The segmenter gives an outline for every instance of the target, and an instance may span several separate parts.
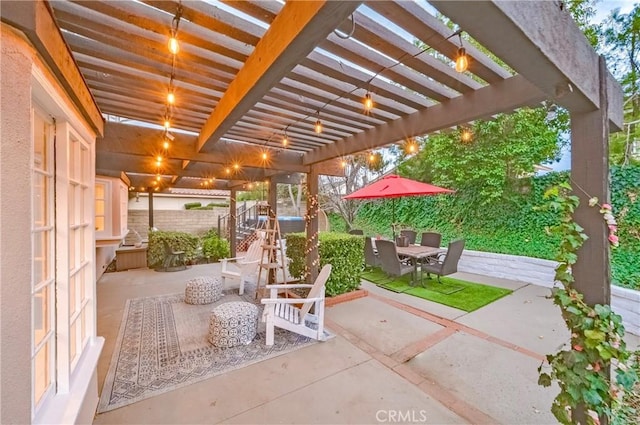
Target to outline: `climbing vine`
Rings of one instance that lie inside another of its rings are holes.
[[[539,384],[546,387],[556,380],[561,390],[554,400],[551,410],[557,420],[564,424],[574,423],[576,409],[582,408],[586,414],[586,421],[590,424],[599,424],[601,418],[607,417],[611,423],[617,418],[626,416],[630,407],[623,405],[622,399],[630,394],[638,377],[631,363],[637,361],[627,349],[623,339],[624,331],[621,317],[613,312],[608,304],[591,306],[584,302],[583,295],[573,287],[572,267],[577,259],[577,251],[588,237],[584,233],[582,227],[573,221],[573,215],[579,203],[579,197],[570,194],[571,186],[565,183],[548,190],[544,197],[550,201],[545,207],[561,215],[561,222],[548,230],[562,240],[557,258],[559,264],[556,270],[555,280],[562,286],[554,289],[552,296],[554,301],[561,309],[563,318],[571,334],[570,348],[545,357],[551,368],[550,373],[540,373]],[[611,245],[617,245],[616,224],[609,204],[602,204],[600,211],[609,228]],[[616,369],[615,379],[609,379],[611,366]],[[591,198],[590,205],[594,207],[599,204],[597,198]],[[537,371],[542,372],[544,362]]]

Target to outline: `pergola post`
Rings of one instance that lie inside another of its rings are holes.
[[[585,302],[590,305],[601,304],[610,304],[610,274],[608,228],[598,207],[590,207],[588,203],[590,197],[597,197],[600,204],[609,202],[609,177],[608,148],[609,126],[607,86],[606,82],[607,72],[604,58],[599,58],[599,88],[600,106],[598,110],[589,112],[571,113],[571,174],[573,191],[580,199],[580,204],[574,215],[575,220],[589,237],[578,252],[578,258],[572,269],[575,280],[574,287],[583,294]],[[587,423],[584,407],[572,412],[574,423]],[[608,422],[606,417],[600,417],[601,424],[606,425]]]
[[[575,280],[575,286],[585,297],[585,303],[592,304],[610,304],[610,275],[608,229],[598,207],[589,207],[588,203],[589,197],[597,197],[601,204],[609,202],[609,175],[608,152],[609,122],[607,102],[606,68],[604,59],[600,58],[599,65],[600,87],[600,107],[597,111],[575,113],[571,111],[571,173],[573,190],[580,199],[580,204],[575,214],[575,221],[582,227],[589,238],[578,252],[578,260],[572,269]]]
[[[236,256],[236,220],[237,222],[236,214],[237,208],[236,203],[236,199],[237,191],[233,187],[230,191],[229,216],[228,227],[229,225],[229,232],[230,254],[232,258]]]
[[[307,215],[306,226],[307,241],[306,264],[309,271],[308,279],[308,283],[314,282],[318,275],[319,271],[318,228],[319,230],[318,219],[318,178],[319,174],[317,165],[312,165],[310,171],[307,175]]]
[[[153,229],[154,225],[154,220],[153,199],[153,192],[152,188],[148,188],[148,222],[149,230]]]
[[[271,211],[277,218],[277,182],[275,182],[273,178],[269,178],[268,181],[267,201]]]

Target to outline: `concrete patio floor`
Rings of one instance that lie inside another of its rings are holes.
[[[558,389],[537,386],[537,368],[546,354],[554,352],[569,338],[556,306],[546,297],[550,290],[523,283],[458,272],[454,277],[509,288],[513,293],[472,313],[468,313],[408,295],[392,293],[363,281],[362,287],[369,291],[369,296],[326,308],[327,326],[337,336],[324,343],[319,343],[96,416],[94,424],[184,423],[343,423],[347,424],[400,423],[462,424],[467,423],[540,424],[557,423],[548,409]],[[98,334],[105,337],[106,343],[99,362],[98,383],[101,391],[109,365],[127,299],[183,291],[186,280],[195,276],[219,274],[220,264],[195,265],[184,271],[165,273],[144,269],[105,274],[97,284]],[[635,338],[629,342],[637,348],[639,340]]]

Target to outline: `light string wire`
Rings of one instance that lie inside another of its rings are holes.
[[[267,146],[269,142],[271,142],[275,136],[282,133],[282,134],[286,135],[286,131],[292,126],[306,120],[315,114],[319,115],[321,111],[331,104],[351,94],[360,89],[369,88],[372,81],[382,73],[399,65],[401,65],[403,60],[408,57],[414,58],[422,54],[430,51],[454,37],[457,36],[461,37],[463,31],[459,28],[437,44],[431,45],[413,54],[406,52],[402,55],[391,65],[386,66],[377,71],[372,77],[362,84],[355,87],[351,91],[346,91],[334,98],[327,101],[321,106],[318,108],[313,108],[316,112],[310,112],[305,116],[287,125],[278,131],[274,131],[271,135],[261,146]],[[425,40],[420,40],[422,43],[427,44],[429,40],[436,36],[433,35]],[[288,145],[291,143],[290,139]]]

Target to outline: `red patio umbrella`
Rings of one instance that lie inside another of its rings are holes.
[[[371,184],[343,197],[343,199],[364,199],[387,198],[393,198],[392,215],[392,223],[395,223],[395,198],[407,196],[424,196],[441,194],[446,193],[452,193],[455,191],[444,188],[391,174],[384,177]],[[393,228],[393,235],[395,240],[395,228]]]

